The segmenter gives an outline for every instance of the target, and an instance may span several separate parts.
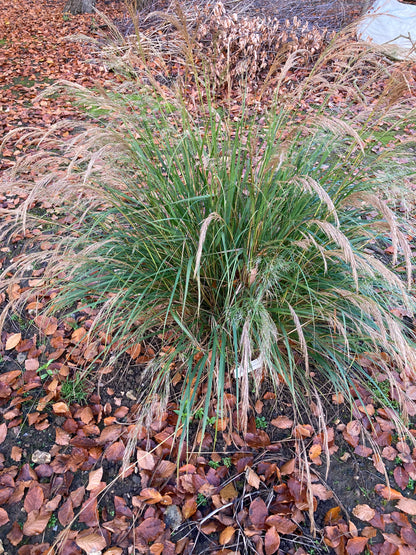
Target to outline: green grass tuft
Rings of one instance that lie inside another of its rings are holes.
[[[257,390],[265,374],[278,390],[284,383],[292,395],[295,412],[300,415],[330,384],[333,391],[341,392],[352,403],[353,395],[360,397],[358,385],[378,391],[377,372],[389,372],[394,368],[407,372],[416,359],[413,344],[401,321],[391,313],[391,306],[413,307],[404,283],[370,252],[382,228],[390,233],[396,249],[406,255],[407,245],[395,217],[378,196],[374,167],[394,163],[374,156],[368,143],[368,124],[354,127],[321,112],[299,123],[291,109],[275,108],[259,118],[244,113],[235,119],[210,104],[196,116],[179,104],[176,111],[159,95],[142,93],[133,97],[106,97],[107,128],[99,130],[100,167],[88,173],[95,197],[76,229],[79,238],[66,244],[61,258],[54,258],[53,276],[67,272],[53,306],[57,311],[74,305],[98,312],[92,328],[112,337],[106,351],[115,353],[156,334],[165,338],[165,348],[146,368],[151,384],[142,401],[150,414],[168,402],[172,364],[184,374],[178,422],[188,428],[204,385],[205,399],[201,413],[203,431],[209,421],[210,404],[215,397],[217,418],[229,415],[223,391],[231,376],[236,376],[241,429],[246,427],[250,388]],[[367,360],[366,366],[359,365],[361,355]]]

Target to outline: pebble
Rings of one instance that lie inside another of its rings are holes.
[[[172,531],[176,530],[180,526],[183,521],[183,517],[181,512],[177,505],[169,505],[166,509],[164,515],[164,521],[167,527],[171,528]]]
[[[36,450],[32,455],[31,459],[33,463],[38,464],[47,464],[51,462],[51,454],[47,452],[39,451],[41,450]]]
[[[137,397],[132,390],[130,390],[126,392],[125,395],[128,399],[135,401],[137,400]]]
[[[3,543],[1,539],[0,540],[0,555],[3,555],[5,552],[3,545]]]

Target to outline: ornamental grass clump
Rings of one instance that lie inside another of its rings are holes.
[[[251,396],[265,379],[279,392],[283,387],[291,394],[295,416],[320,405],[328,395],[339,393],[352,405],[362,399],[363,387],[390,409],[392,418],[399,419],[416,412],[405,388],[415,377],[416,357],[412,333],[398,316],[413,309],[410,245],[396,217],[382,197],[377,176],[386,168],[403,183],[403,166],[395,152],[374,153],[373,129],[383,129],[379,106],[352,121],[330,115],[325,106],[306,115],[280,102],[260,114],[243,109],[238,116],[228,115],[226,108],[216,108],[205,91],[206,104],[193,111],[182,100],[167,99],[159,90],[137,85],[134,94],[93,93],[78,87],[80,98],[105,125],[92,125],[65,144],[67,156],[55,158],[55,179],[46,178],[39,184],[72,199],[71,211],[76,220],[52,250],[38,254],[38,259],[49,259],[44,280],[55,287],[49,310],[59,312],[87,309],[94,317],[88,338],[101,341],[100,358],[113,357],[157,336],[160,348],[143,372],[140,420],[152,422],[156,411],[163,411],[170,398],[172,373],[181,375],[177,427],[187,431],[196,410],[201,418],[203,434],[214,407],[217,417],[232,423],[225,389],[235,380],[239,428],[245,431]],[[378,238],[387,236],[392,243],[393,263],[405,268],[403,279],[376,257]],[[402,410],[397,412],[380,386],[381,379],[397,383],[398,374],[400,383],[394,395]]]

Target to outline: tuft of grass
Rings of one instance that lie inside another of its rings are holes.
[[[82,376],[76,376],[72,379],[68,378],[62,383],[60,392],[61,396],[66,402],[70,403],[74,403],[85,404],[88,398],[89,392],[88,386],[86,382],[86,378]]]
[[[334,393],[341,393],[352,406],[363,387],[377,393],[396,419],[401,417],[381,390],[376,375],[400,371],[404,377],[414,377],[416,362],[414,337],[390,308],[414,309],[414,302],[407,289],[411,284],[410,247],[394,213],[384,201],[377,175],[382,167],[393,174],[401,162],[393,148],[378,155],[372,151],[372,128],[379,128],[394,106],[394,125],[398,125],[401,112],[388,91],[356,118],[348,106],[344,114],[329,110],[335,85],[328,91],[321,85],[318,109],[302,112],[293,106],[307,106],[299,90],[285,102],[281,95],[269,109],[256,112],[243,106],[237,115],[215,105],[208,85],[191,106],[185,97],[167,99],[161,87],[150,88],[135,82],[135,95],[114,94],[77,88],[79,98],[88,108],[103,108],[105,126],[91,126],[64,145],[70,150],[56,164],[67,165],[66,179],[53,181],[58,192],[78,199],[72,210],[80,216],[54,250],[38,255],[51,258],[44,275],[58,289],[49,308],[54,311],[86,310],[94,317],[89,337],[106,337],[100,357],[126,352],[129,347],[156,335],[165,343],[144,371],[143,381],[150,383],[142,398],[141,420],[149,423],[166,408],[169,399],[171,370],[183,375],[177,424],[184,440],[194,414],[201,415],[201,438],[210,423],[229,418],[231,413],[224,392],[229,381],[235,379],[239,428],[246,431],[251,389],[257,394],[261,382],[266,376],[278,391],[284,385],[292,396],[295,416],[323,405],[330,386]],[[373,247],[381,234],[389,234],[394,251],[393,262],[406,266],[407,284],[373,254]],[[305,82],[307,91],[320,79],[316,69]],[[399,404],[412,402],[398,388]],[[346,80],[340,80],[344,93]]]

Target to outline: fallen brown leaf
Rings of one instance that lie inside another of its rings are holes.
[[[416,516],[416,499],[404,498],[403,496],[398,502],[396,506],[396,507],[407,514],[414,516]]]
[[[281,429],[291,429],[294,423],[291,419],[285,416],[278,416],[277,418],[273,419],[270,423],[274,426]]]
[[[346,546],[346,551],[348,555],[358,555],[364,551],[366,547],[368,542],[368,538],[364,537],[355,537],[350,539],[349,539]]]
[[[52,513],[48,511],[44,511],[41,509],[40,511],[36,510],[30,512],[25,523],[22,530],[24,535],[28,536],[32,536],[40,534],[44,531],[49,521],[50,517]]]
[[[266,525],[274,527],[279,534],[289,534],[293,533],[298,528],[298,524],[295,523],[288,518],[277,514],[269,516],[266,520]]]
[[[70,524],[74,517],[73,505],[70,497],[63,504],[59,510],[58,513],[58,519],[61,525],[64,527]]]
[[[141,538],[147,543],[155,541],[159,535],[163,532],[165,528],[165,524],[161,520],[157,518],[145,518],[136,529],[136,534]]]
[[[255,488],[256,489],[258,489],[260,485],[260,479],[258,475],[256,473],[251,467],[247,467],[246,470],[246,477],[248,484]]]
[[[89,472],[89,480],[88,484],[86,488],[87,491],[93,491],[100,485],[103,474],[103,468],[101,467],[97,469]]]
[[[138,449],[137,452],[137,462],[140,469],[149,470],[153,470],[155,466],[155,460],[153,455],[152,454],[142,450]]]
[[[402,466],[396,466],[396,467],[393,472],[394,478],[397,484],[401,489],[405,489],[407,486],[409,482],[409,475],[406,471]]]
[[[88,554],[99,552],[106,547],[107,543],[103,535],[98,532],[93,532],[89,530],[83,530],[76,536],[75,540],[76,544]]]
[[[38,511],[43,504],[44,500],[44,494],[42,488],[39,486],[35,486],[30,489],[26,495],[24,503],[24,508],[27,513],[29,513],[32,511]]]
[[[196,496],[191,498],[188,498],[185,502],[182,508],[182,512],[184,519],[188,519],[189,518],[196,512],[197,508]]]
[[[264,542],[265,551],[266,555],[272,555],[278,551],[280,546],[280,537],[274,526],[267,530],[265,535]]]
[[[232,482],[228,483],[225,487],[221,489],[219,493],[222,500],[227,502],[232,500],[236,498],[238,495],[238,493],[234,486]]]
[[[21,333],[12,333],[8,338],[6,342],[5,349],[6,350],[11,350],[15,348],[19,343],[21,341],[22,335]]]
[[[14,522],[11,529],[7,535],[6,537],[13,546],[16,546],[22,541],[23,537],[23,533],[20,527],[17,522]]]
[[[226,544],[231,542],[234,536],[236,529],[232,526],[227,526],[221,533],[219,539],[220,546],[221,545],[226,545]]]
[[[404,496],[398,491],[392,488],[383,484],[377,484],[374,489],[377,494],[388,500],[393,500],[400,499]]]
[[[140,492],[139,499],[149,504],[155,504],[159,503],[162,499],[162,495],[159,491],[154,488],[145,488]]]
[[[258,497],[252,501],[249,508],[249,516],[252,523],[254,527],[260,530],[264,529],[265,525],[266,518],[268,517],[268,511],[267,507],[265,503],[261,497]]]
[[[376,513],[376,511],[366,504],[361,504],[363,505],[357,505],[352,511],[353,514],[359,519],[363,521],[367,522],[373,519]]]
[[[9,523],[9,518],[8,514],[6,510],[2,508],[0,508],[0,526],[4,526],[8,521]]]
[[[6,439],[7,433],[7,427],[6,423],[2,423],[0,426],[0,445]]]

